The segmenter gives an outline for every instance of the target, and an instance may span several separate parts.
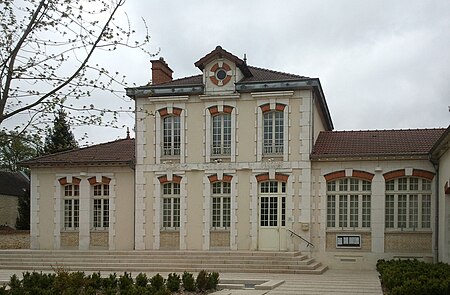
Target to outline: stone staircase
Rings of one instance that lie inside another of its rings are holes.
[[[45,271],[49,271],[60,268],[72,271],[99,272],[175,272],[180,273],[184,271],[197,272],[201,270],[214,271],[221,273],[229,272],[240,273],[274,273],[297,274],[321,274],[326,271],[327,267],[309,257],[298,252],[232,251],[114,251],[92,250],[87,251],[73,250],[0,250],[0,270]]]

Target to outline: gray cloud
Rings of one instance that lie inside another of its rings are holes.
[[[239,1],[206,1],[202,0],[180,1],[155,0],[151,1],[127,1],[125,9],[133,20],[143,17],[147,20],[152,38],[151,51],[161,47],[160,56],[164,57],[174,71],[174,77],[190,76],[201,73],[192,64],[219,45],[241,58],[246,52],[249,64],[256,66],[313,77],[321,79],[336,129],[373,129],[447,127],[450,122],[450,84],[447,80],[450,76],[450,1],[407,1],[335,1],[331,0],[311,1],[275,1],[261,0]],[[141,56],[122,52],[115,60],[115,65],[129,77],[129,81],[139,85],[146,84],[150,79],[150,62]],[[134,123],[129,117],[125,121],[130,126]]]

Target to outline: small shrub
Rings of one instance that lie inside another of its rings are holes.
[[[119,288],[121,292],[128,290],[134,283],[130,273],[125,272],[123,276],[122,274],[119,278]]]
[[[209,290],[213,290],[217,289],[217,286],[219,282],[219,273],[217,272],[213,272],[208,275],[208,280],[207,289]]]
[[[101,276],[99,272],[95,273],[94,273],[86,278],[87,282],[86,283],[86,288],[88,288],[90,287],[95,290],[100,290],[102,285],[102,280]]]
[[[208,285],[208,274],[205,270],[201,270],[198,274],[196,280],[196,286],[198,289],[198,290],[202,291],[202,292],[206,290]]]
[[[146,287],[148,283],[148,279],[146,274],[144,273],[139,273],[136,277],[135,282],[136,280],[136,285],[142,287]]]
[[[16,274],[13,274],[10,279],[10,281],[8,285],[9,285],[10,289],[16,289],[21,287],[21,283],[20,278],[19,280]]]
[[[114,274],[110,274],[109,277],[105,278],[102,279],[102,287],[105,292],[109,292],[117,289],[118,280],[117,279],[116,273],[112,273]]]
[[[195,282],[194,278],[192,274],[187,272],[184,272],[182,276],[182,282],[184,290],[189,291],[195,291]]]
[[[154,291],[158,291],[162,289],[164,285],[164,281],[165,281],[163,277],[158,273],[159,274],[157,274],[151,278],[150,277],[150,282],[151,286],[156,290]]]
[[[179,290],[180,288],[181,280],[179,275],[175,273],[170,273],[168,276],[166,283],[167,288],[172,292],[180,291]]]
[[[163,285],[160,289],[156,291],[157,292],[153,294],[155,295],[171,295],[171,292],[166,288],[167,287]]]

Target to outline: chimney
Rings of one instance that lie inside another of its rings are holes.
[[[161,57],[157,60],[151,60],[152,66],[152,85],[154,85],[166,83],[172,81],[172,74],[173,72],[169,67],[162,57]]]

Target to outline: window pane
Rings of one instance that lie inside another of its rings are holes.
[[[362,227],[367,228],[369,228],[371,225],[371,199],[370,195],[365,195],[363,196],[362,209]]]
[[[329,195],[327,198],[327,226],[330,227],[335,227],[336,225],[335,221],[336,219],[336,196],[332,195]]]
[[[407,205],[407,196],[405,195],[399,195],[398,198],[398,228],[406,228]]]
[[[394,228],[394,212],[395,208],[394,195],[386,195],[385,206],[385,227],[388,228]]]
[[[339,198],[339,227],[347,227],[348,225],[348,196],[344,195],[340,195]]]
[[[418,196],[416,195],[410,195],[409,198],[409,227],[414,229],[418,227]]]
[[[386,187],[386,191],[393,191],[394,189],[394,184],[395,184],[394,180],[390,180],[392,181],[387,181],[385,185]]]
[[[358,227],[358,215],[359,207],[358,200],[358,196],[352,195],[350,197],[350,227]]]
[[[407,185],[407,178],[401,178],[399,179],[398,180],[398,189],[399,191],[403,191],[407,190],[408,186]]]
[[[269,197],[261,197],[260,200],[261,204],[260,205],[260,226],[268,226],[269,224]]]
[[[422,195],[422,228],[431,228],[431,196],[429,195]]]
[[[278,224],[278,197],[270,197],[269,203],[270,201],[269,225],[272,226],[277,226]]]

